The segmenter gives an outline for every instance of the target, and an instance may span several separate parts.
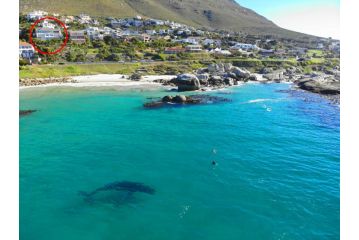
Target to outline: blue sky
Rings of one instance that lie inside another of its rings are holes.
[[[241,5],[251,9],[271,20],[282,27],[296,31],[312,34],[319,36],[328,37],[340,38],[339,18],[340,0],[235,0]]]

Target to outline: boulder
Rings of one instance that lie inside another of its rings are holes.
[[[209,75],[210,74],[198,74],[195,76],[199,79],[200,83],[200,84],[205,85],[208,83]]]
[[[186,96],[182,95],[176,95],[172,100],[172,102],[177,103],[185,103],[187,100]]]
[[[275,71],[275,72],[263,75],[263,77],[269,80],[270,81],[274,81],[278,82],[283,81],[285,80],[284,76],[284,72],[282,71]]]
[[[232,68],[234,66],[230,63],[224,63],[224,68],[225,72],[229,72]]]
[[[154,109],[162,107],[172,107],[176,105],[186,105],[207,104],[212,104],[226,102],[230,102],[231,100],[223,97],[215,96],[201,94],[199,95],[194,95],[190,96],[178,95],[173,97],[171,96],[165,96],[172,100],[169,102],[163,102],[164,97],[162,100],[158,101],[154,101],[146,103],[142,106],[149,109]]]
[[[237,78],[236,74],[232,73],[233,72],[230,72],[226,73],[224,77],[229,77],[230,78],[237,79]]]
[[[208,68],[201,68],[196,71],[198,75],[199,74],[203,74],[208,72]]]
[[[208,67],[208,72],[211,73],[224,73],[225,71],[224,64],[220,63],[218,64],[212,63],[214,64],[210,64]]]
[[[231,70],[231,72],[235,74],[237,77],[242,78],[247,78],[249,77],[251,73],[248,70],[239,68],[240,67],[232,67]]]
[[[199,90],[201,85],[199,80],[195,75],[191,74],[180,74],[174,79],[170,81],[175,84],[178,88],[178,91],[190,91]]]
[[[208,81],[208,83],[212,86],[222,86],[224,83],[223,78],[219,76],[211,76]]]
[[[249,80],[254,81],[258,81],[257,75],[253,74],[252,73],[249,77]]]
[[[173,97],[168,95],[166,97],[165,95],[162,99],[162,102],[171,102],[173,99]]]
[[[328,95],[335,95],[340,94],[340,82],[331,80],[323,81],[318,81],[311,79],[304,79],[297,82],[298,87],[304,90],[316,93]]]
[[[224,83],[227,85],[232,86],[234,85],[234,81],[236,81],[232,78],[227,77],[227,78],[224,79]]]
[[[262,74],[268,74],[273,72],[273,69],[272,68],[264,67],[266,68],[262,68],[259,73]]]

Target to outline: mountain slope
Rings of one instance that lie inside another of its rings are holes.
[[[74,14],[86,13],[95,16],[129,17],[137,15],[162,19],[168,19],[198,27],[202,26],[213,29],[219,29],[241,31],[252,34],[268,34],[291,38],[300,38],[305,37],[305,35],[283,29],[277,26],[272,22],[251,10],[243,7],[238,4],[233,0],[138,0],[39,0],[20,0],[20,12],[27,12],[38,9],[65,14]]]

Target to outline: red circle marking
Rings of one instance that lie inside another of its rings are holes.
[[[42,18],[41,18],[34,22],[31,26],[29,33],[29,41],[36,51],[44,55],[53,55],[58,53],[62,51],[66,45],[68,41],[69,38],[67,29],[65,24],[58,19],[54,17],[47,16]],[[36,26],[37,25],[42,21],[46,20],[47,19],[53,20],[55,21],[64,29],[65,35],[65,39],[60,48],[55,51],[51,52],[45,52],[38,48],[34,42],[33,41],[32,33]]]

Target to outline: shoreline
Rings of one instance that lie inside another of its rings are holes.
[[[141,80],[131,80],[130,75],[116,74],[96,74],[94,75],[82,75],[63,78],[35,79],[21,80],[27,82],[28,85],[19,86],[19,91],[55,87],[89,88],[102,88],[115,87],[124,89],[134,87],[139,87],[144,89],[159,88],[166,88],[171,89],[173,86],[163,84],[177,77],[174,75],[143,75]],[[301,90],[315,94],[317,94],[335,104],[340,105],[340,94],[325,94],[300,87],[295,81],[269,81],[264,79],[262,74],[255,74],[258,80],[254,81],[242,82],[236,86],[240,86],[244,84],[259,83],[257,84],[278,83],[292,84],[292,90]],[[197,91],[207,92],[224,90],[232,86],[222,86],[220,87],[205,87]],[[34,84],[30,84],[33,80]],[[43,83],[47,81],[50,83]]]
[[[143,76],[141,80],[136,81],[134,80],[130,80],[130,75],[116,74],[97,74],[95,75],[83,75],[64,78],[60,78],[33,80],[34,84],[31,84],[31,80],[22,80],[25,81],[30,81],[25,85],[19,86],[19,90],[43,88],[54,87],[118,87],[147,86],[162,86],[162,84],[154,81],[162,79],[165,80],[169,80],[175,77],[175,75],[149,75]],[[47,81],[50,83],[43,83]],[[37,82],[42,81],[39,83]]]

